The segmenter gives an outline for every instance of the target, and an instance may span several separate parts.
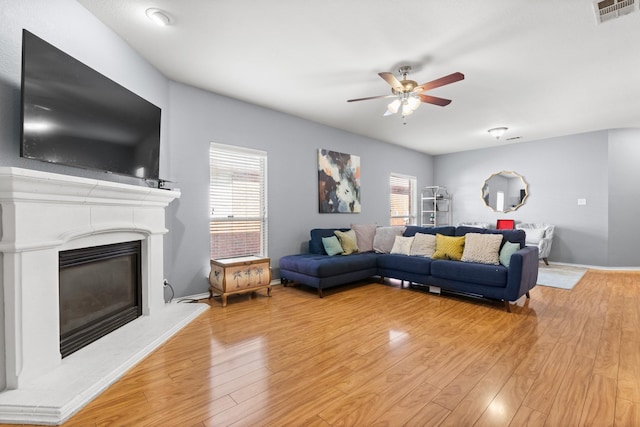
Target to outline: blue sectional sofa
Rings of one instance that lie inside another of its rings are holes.
[[[506,310],[510,311],[509,301],[514,301],[525,295],[529,296],[529,290],[535,286],[538,273],[538,251],[536,247],[525,246],[525,233],[521,230],[503,230],[483,229],[465,226],[453,227],[427,227],[407,226],[403,233],[405,237],[413,236],[417,233],[450,236],[464,236],[468,233],[491,234],[502,234],[501,248],[507,241],[521,246],[511,255],[508,266],[432,258],[391,253],[362,252],[344,256],[340,255],[328,256],[322,242],[322,237],[333,236],[335,230],[345,231],[349,229],[313,229],[310,234],[309,253],[283,256],[279,261],[281,282],[286,286],[290,281],[316,288],[321,298],[323,289],[377,276],[381,278],[393,278],[420,285],[434,286],[442,289],[491,299],[504,301]]]

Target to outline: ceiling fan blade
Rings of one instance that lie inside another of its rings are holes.
[[[444,107],[445,106],[449,105],[452,101],[451,100],[438,97],[431,96],[423,94],[419,94],[418,96],[422,102],[428,103]]]
[[[381,98],[385,98],[396,97],[396,95],[382,95],[378,96],[374,96],[362,98],[354,99],[347,100],[347,102],[352,102],[368,100]]]
[[[461,72],[457,72],[451,74],[429,82],[423,84],[416,87],[413,91],[420,92],[439,87],[459,81],[464,79],[464,74],[460,73]]]
[[[400,82],[392,73],[388,72],[380,72],[382,73],[378,73],[380,77],[382,77],[392,88],[398,92],[402,92],[404,88]]]

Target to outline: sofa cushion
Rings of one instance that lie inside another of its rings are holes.
[[[545,230],[546,229],[541,228],[537,229],[524,229],[526,236],[525,238],[526,244],[531,245],[537,246],[544,236]]]
[[[433,259],[419,256],[410,256],[395,254],[384,254],[378,256],[378,268],[386,270],[397,270],[410,273],[425,275],[429,275],[432,261]]]
[[[500,234],[503,236],[503,240],[502,244],[507,241],[520,244],[520,248],[523,248],[525,245],[525,234],[523,230],[515,229],[503,229],[499,230],[495,229],[481,229],[473,227],[464,226],[460,226],[455,229],[455,236],[462,236],[468,233],[495,234]]]
[[[350,230],[345,228],[338,229],[334,228],[330,228],[328,229],[313,229],[310,231],[309,252],[315,254],[327,255],[322,242],[322,237],[330,237],[335,235],[334,230],[346,231]]]
[[[497,265],[499,264],[499,252],[503,237],[497,234],[466,233],[465,238],[464,250],[461,261],[466,262],[474,262]]]
[[[428,227],[413,226],[409,225],[411,226],[407,226],[403,234],[405,237],[409,237],[413,236],[417,233],[428,234],[433,235],[440,234],[448,236],[454,236],[455,234],[456,227],[452,226]]]
[[[431,257],[435,251],[436,243],[436,239],[435,235],[419,233],[415,233],[413,242],[411,248],[410,255],[414,256],[418,256]]]
[[[340,243],[338,238],[334,235],[335,236],[324,237],[322,238],[323,246],[325,251],[328,256],[332,256],[343,253],[343,249]]]
[[[394,243],[395,243],[395,236],[402,236],[405,228],[404,226],[388,226],[386,227],[377,227],[374,239],[374,251],[380,253],[390,253]]]
[[[395,254],[410,255],[410,253],[414,237],[396,236],[393,246],[390,252],[391,254]]]
[[[377,226],[376,224],[351,224],[351,229],[354,230],[359,251],[360,252],[366,252],[373,251],[373,243]]]
[[[434,259],[455,260],[459,261],[462,257],[465,243],[465,237],[463,236],[456,237],[452,236],[447,236],[440,234],[436,234],[436,249],[432,257]]]
[[[289,255],[281,258],[279,264],[281,269],[292,271],[315,277],[328,277],[341,274],[349,273],[355,271],[376,268],[377,264],[377,254],[369,252],[367,253],[359,253],[348,256],[330,257],[326,255],[310,254]]]
[[[431,264],[431,275],[435,277],[456,281],[496,287],[506,287],[508,276],[508,269],[501,265],[494,265],[474,263],[466,263],[457,261],[441,260],[434,260]]]
[[[509,267],[510,263],[511,255],[520,249],[520,246],[516,243],[509,242],[505,242],[500,252],[499,259],[501,264],[505,266],[505,267]]]
[[[355,231],[352,230],[344,231],[337,230],[333,232],[337,237],[343,250],[342,255],[347,255],[355,253],[359,251],[357,244]]]

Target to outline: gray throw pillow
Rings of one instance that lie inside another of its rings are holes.
[[[373,245],[375,252],[382,253],[390,253],[392,248],[395,241],[396,236],[402,236],[405,229],[405,226],[389,226],[387,227],[377,227],[375,235]]]

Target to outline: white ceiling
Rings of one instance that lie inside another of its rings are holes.
[[[180,0],[78,0],[170,79],[354,133],[436,155],[510,143],[507,138],[520,137],[519,142],[612,128],[640,127],[640,12],[636,9],[633,13],[598,25],[592,0]],[[409,77],[421,84],[457,71],[465,73],[465,80],[432,90],[428,94],[454,100],[448,107],[423,104],[403,125],[400,115],[383,117],[388,98],[350,103],[346,99],[388,94],[390,87],[376,73],[397,70],[400,65],[410,65],[415,69]],[[159,27],[147,19],[145,9],[153,7],[165,10],[173,21],[171,26]],[[488,134],[487,129],[501,125],[510,128],[499,142]]]

